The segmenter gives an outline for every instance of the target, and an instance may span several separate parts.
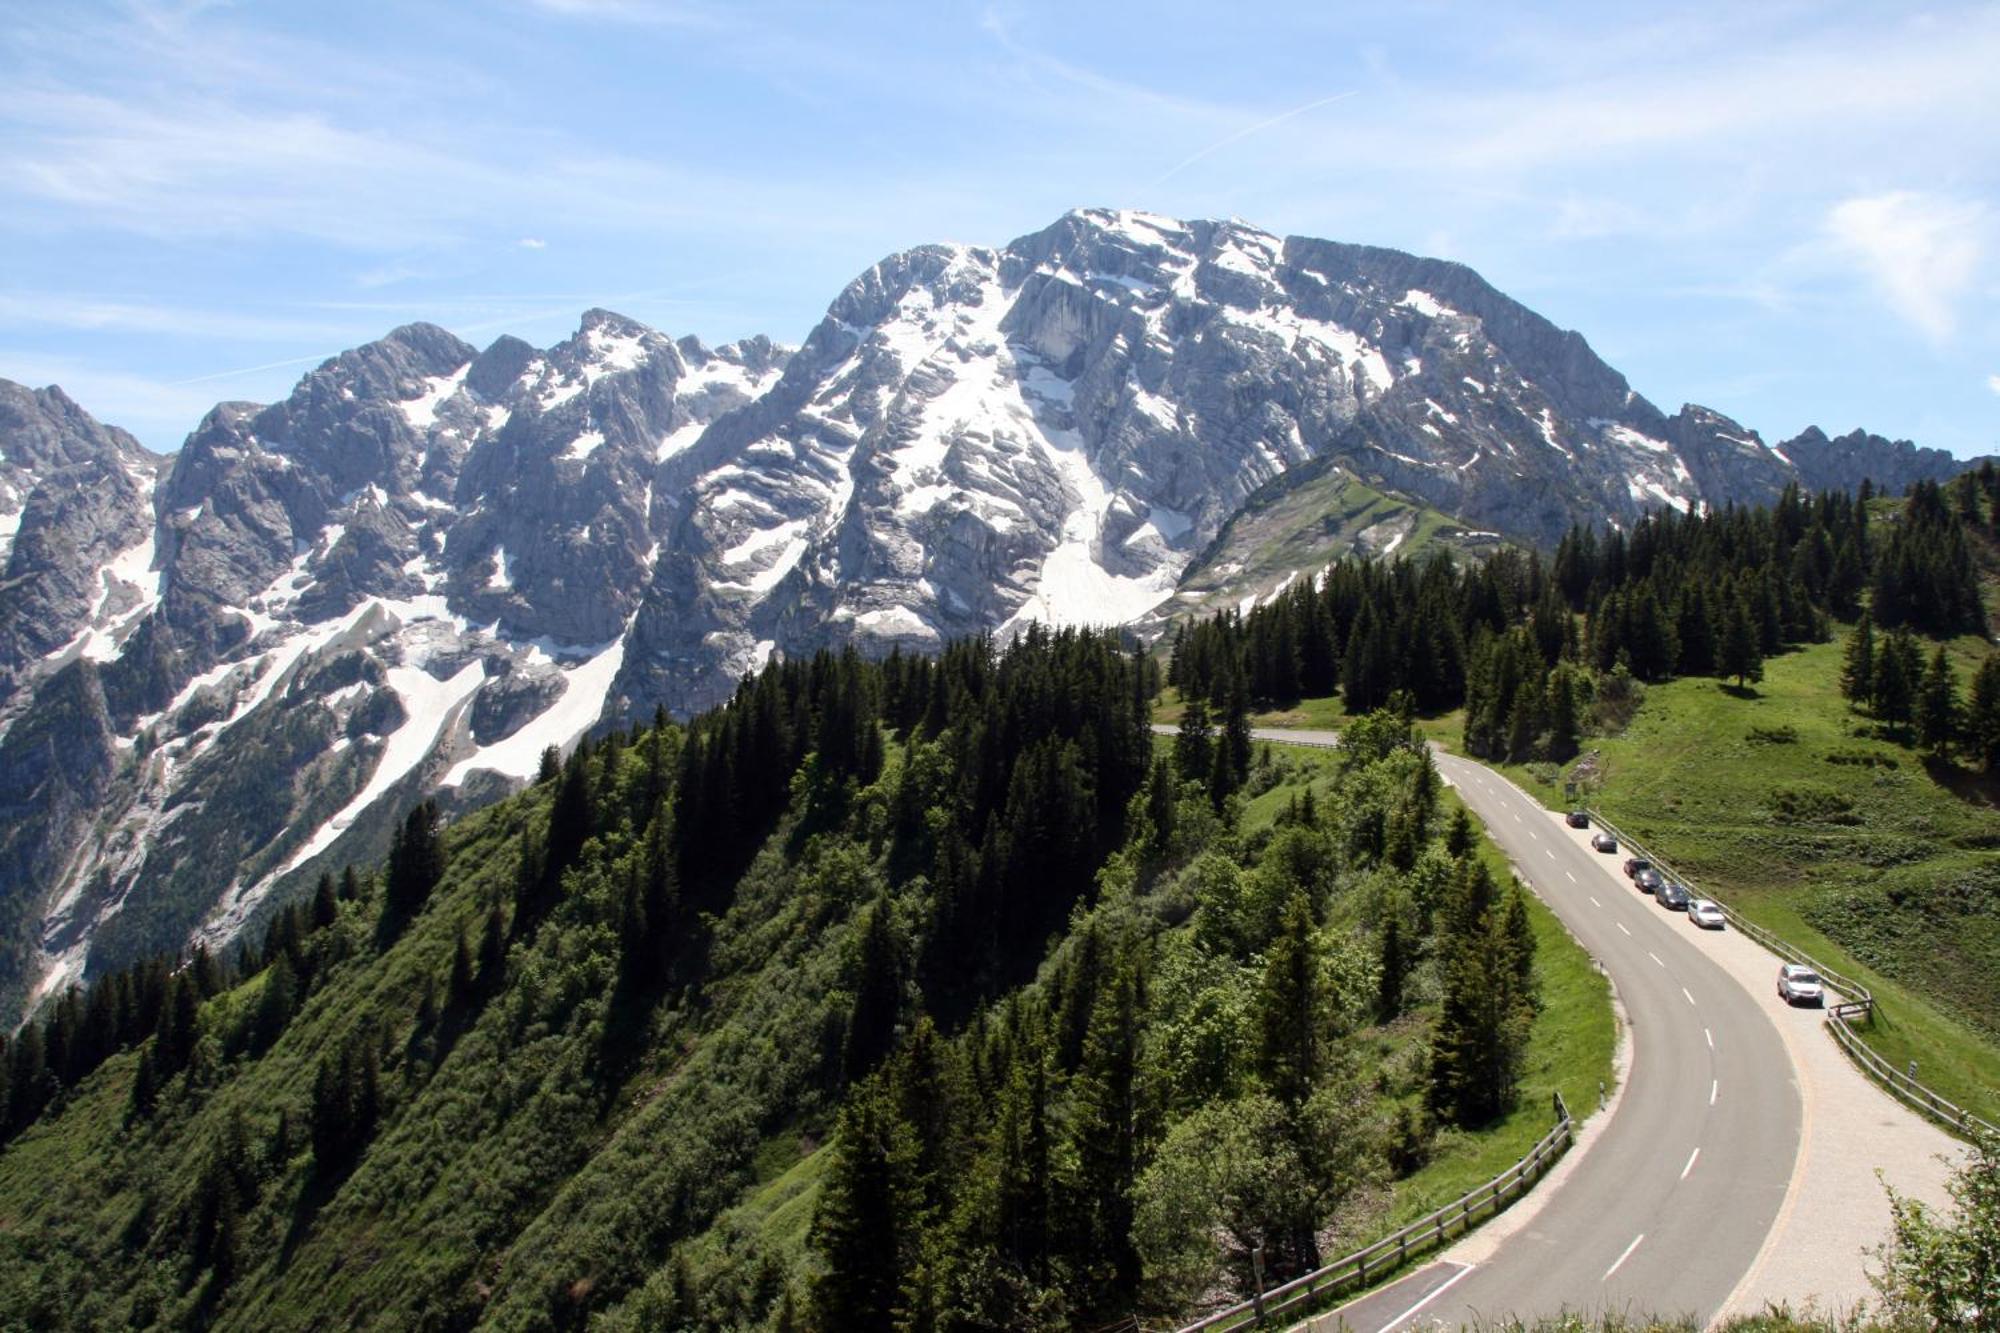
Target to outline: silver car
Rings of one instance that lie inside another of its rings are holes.
[[[1777,994],[1789,1004],[1798,1005],[1821,1006],[1824,1002],[1824,994],[1821,979],[1810,966],[1788,962],[1781,967],[1777,982]]]
[[[1688,919],[1700,928],[1722,930],[1726,923],[1725,915],[1717,903],[1711,900],[1698,898],[1692,901],[1688,908]]]

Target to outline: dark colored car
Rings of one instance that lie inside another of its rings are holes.
[[[1566,822],[1570,828],[1582,829],[1590,827],[1590,819],[1587,812],[1579,809],[1569,811],[1566,816]]]
[[[1616,853],[1619,849],[1619,845],[1615,837],[1608,833],[1600,831],[1592,837],[1591,842],[1593,849],[1601,853]]]
[[[1633,877],[1635,885],[1641,891],[1650,894],[1655,893],[1666,883],[1662,875],[1650,867],[1641,871]]]
[[[1644,858],[1634,856],[1627,859],[1623,864],[1623,872],[1630,878],[1635,878],[1642,872],[1651,869],[1651,862]]]
[[[1661,885],[1655,892],[1655,899],[1661,906],[1670,910],[1687,910],[1692,898],[1685,888],[1677,883],[1668,882]]]

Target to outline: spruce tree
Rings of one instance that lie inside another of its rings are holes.
[[[1210,725],[1206,702],[1199,698],[1189,698],[1185,703],[1174,746],[1175,765],[1180,778],[1185,781],[1207,785],[1212,767]]]
[[[1913,721],[1917,690],[1920,683],[1921,661],[1913,637],[1905,630],[1897,629],[1885,641],[1875,663],[1872,700],[1875,716],[1893,730],[1900,731]]]
[[[1966,718],[1966,737],[1968,745],[1984,771],[1992,772],[2000,768],[2000,653],[1990,652],[1982,661],[1974,677]]]
[[[861,931],[855,965],[854,1004],[843,1049],[843,1072],[850,1083],[857,1082],[876,1067],[894,1046],[903,1003],[903,972],[900,948],[891,919],[889,900],[881,896],[869,907]]]
[[[1379,944],[1379,970],[1376,1009],[1378,1021],[1390,1022],[1401,1014],[1405,981],[1412,962],[1402,934],[1400,913],[1391,912],[1384,923]]]
[[[1070,1188],[1070,1212],[1075,1229],[1071,1251],[1085,1283],[1096,1292],[1096,1303],[1107,1308],[1130,1301],[1140,1278],[1139,1258],[1132,1242],[1133,1188],[1139,1162],[1138,1086],[1139,1024],[1136,984],[1129,961],[1121,958],[1097,996],[1077,1073],[1072,1081],[1071,1151],[1076,1165]]]
[[[811,1239],[827,1265],[813,1283],[812,1302],[815,1326],[833,1333],[867,1333],[896,1326],[913,1243],[910,1222],[916,1207],[909,1178],[913,1146],[907,1129],[878,1079],[853,1090],[843,1104],[831,1162],[813,1220]]]
[[[1744,688],[1747,682],[1761,680],[1763,655],[1758,634],[1746,596],[1740,590],[1728,599],[1716,656],[1716,676],[1721,679],[1734,678],[1739,689]]]
[[[1319,987],[1319,954],[1310,904],[1303,893],[1294,893],[1285,906],[1278,935],[1270,945],[1256,1001],[1256,1022],[1259,1044],[1257,1073],[1275,1098],[1289,1106],[1299,1106],[1315,1089],[1321,1068],[1321,999]]]
[[[1935,649],[1921,682],[1918,706],[1919,743],[1940,759],[1946,758],[1959,733],[1960,712],[1956,679],[1944,647],[1941,643]]]
[[[1843,697],[1856,706],[1867,706],[1873,698],[1875,679],[1875,638],[1871,614],[1863,609],[1844,650],[1840,684]]]

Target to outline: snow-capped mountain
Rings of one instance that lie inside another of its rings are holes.
[[[434,326],[415,325],[321,365],[279,405],[219,405],[170,460],[156,459],[52,390],[0,392],[0,445],[12,540],[0,609],[0,802],[12,816],[0,832],[0,925],[12,946],[0,986],[34,993],[76,975],[92,954],[117,958],[231,934],[282,879],[332,847],[342,858],[373,859],[395,810],[428,788],[477,793],[531,774],[545,745],[568,743],[599,718],[658,545],[652,497],[661,457],[773,383],[787,353],[762,339],[712,350],[594,310],[574,337],[543,353],[509,337],[480,352]]]
[[[1849,484],[1855,471],[1896,483],[1957,470],[1949,456],[1865,437],[1804,436],[1779,448],[1706,408],[1664,416],[1587,348],[1459,265],[1215,223],[1088,209],[1000,249],[928,245],[886,259],[849,285],[796,352],[760,338],[712,350],[600,310],[547,351],[507,337],[480,351],[432,325],[411,325],[314,369],[283,403],[218,405],[170,460],[157,459],[59,394],[0,385],[0,542],[0,1000],[21,1001],[80,973],[194,939],[225,940],[274,892],[323,866],[377,857],[397,812],[426,790],[466,803],[531,774],[545,745],[564,745],[601,719],[715,703],[767,657],[851,641],[876,652],[1037,621],[1157,624],[1189,564],[1263,483],[1316,458],[1498,534],[1548,544],[1574,520],[1628,522],[1648,507],[1768,500],[1788,481]]]

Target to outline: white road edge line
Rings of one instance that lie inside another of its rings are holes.
[[[1608,1281],[1637,1248],[1644,1238],[1644,1233],[1639,1234],[1605,1273],[1602,1280]]]
[[[1691,993],[1684,987],[1682,987],[1682,993],[1691,1006],[1697,1004]]]
[[[1700,1149],[1698,1145],[1692,1152],[1679,1178],[1684,1181],[1691,1172],[1699,1156]]]
[[[1417,1313],[1440,1296],[1453,1285],[1475,1269],[1476,1265],[1467,1264],[1451,1277],[1409,1308],[1381,1327],[1378,1333],[1387,1333],[1401,1323]]]

